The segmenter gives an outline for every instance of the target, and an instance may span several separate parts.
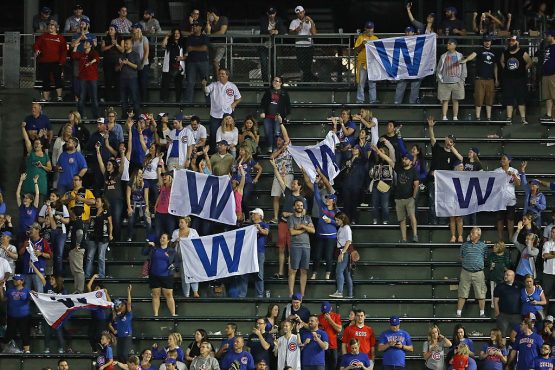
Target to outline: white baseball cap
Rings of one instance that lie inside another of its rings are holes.
[[[260,208],[255,208],[254,210],[250,211],[250,214],[257,214],[261,216],[263,219],[264,217],[264,213],[262,209]]]
[[[294,9],[295,13],[299,13],[304,11],[306,10],[302,7],[304,6],[300,6],[300,5],[298,6]]]

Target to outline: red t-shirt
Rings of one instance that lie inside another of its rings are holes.
[[[468,356],[459,354],[455,354],[452,360],[452,364],[453,370],[466,370],[466,369],[468,365]]]
[[[320,328],[326,332],[328,336],[329,342],[329,349],[337,349],[337,333],[332,326],[325,317],[322,313],[319,317]],[[333,322],[340,326],[341,326],[341,314],[334,312],[330,312],[330,316]]]
[[[343,335],[342,342],[347,345],[347,352],[350,352],[350,347],[349,343],[351,339],[357,339],[360,344],[360,353],[366,353],[372,359],[373,355],[370,350],[375,346],[376,341],[374,333],[372,328],[365,325],[361,328],[355,325],[351,325],[346,328]]]

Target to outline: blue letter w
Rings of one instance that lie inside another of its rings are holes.
[[[318,150],[316,149],[304,149],[310,159],[314,167],[317,168],[319,167],[324,175],[329,179],[328,168],[328,156],[333,164],[336,171],[339,171],[338,167],[336,163],[336,157],[334,153],[329,146],[325,145],[320,145],[320,154],[321,152],[322,163],[320,164],[312,150]]]
[[[467,187],[466,191],[466,195],[463,195],[462,187],[459,178],[453,178],[453,184],[457,193],[457,197],[460,208],[468,208],[471,200],[473,191],[477,192],[476,193],[477,201],[478,205],[483,205],[487,200],[491,194],[495,180],[496,179],[492,177],[488,178],[488,180],[485,195],[482,194],[480,183],[478,178],[473,177],[469,179],[468,189]]]
[[[186,172],[188,186],[189,196],[191,207],[191,213],[200,215],[205,206],[206,200],[211,189],[210,219],[218,219],[225,208],[230,196],[232,192],[231,185],[227,186],[224,190],[218,203],[219,189],[219,181],[218,177],[210,176],[207,179],[201,194],[200,199],[198,197],[198,193],[196,183],[196,177],[195,172]]]
[[[416,43],[414,51],[414,56],[412,60],[404,38],[399,38],[395,39],[391,63],[385,47],[382,41],[375,41],[374,44],[383,66],[389,76],[393,78],[397,77],[397,75],[400,59],[400,52],[402,52],[404,60],[409,76],[417,76],[419,70],[423,52],[426,36],[421,36],[416,38]]]
[[[218,268],[219,250],[221,249],[229,273],[238,272],[241,253],[245,234],[245,230],[240,230],[236,232],[234,249],[232,257],[224,235],[213,236],[212,241],[212,251],[211,258],[209,259],[201,239],[193,239],[192,242],[196,252],[204,268],[208,277],[212,277],[217,276]]]

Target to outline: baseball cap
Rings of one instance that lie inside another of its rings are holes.
[[[227,145],[225,146],[229,145],[227,141],[226,140],[222,140],[217,143],[218,145],[222,144],[223,145]]]
[[[175,120],[182,121],[184,119],[184,115],[181,113],[177,113],[179,114],[176,114],[174,118]]]
[[[2,231],[2,236],[5,236],[11,238],[13,237],[13,234],[9,231],[4,231],[3,233]]]
[[[332,308],[331,303],[327,301],[324,301],[321,305],[321,312],[324,313],[330,313]]]
[[[135,29],[138,28],[142,30],[143,30],[143,26],[139,23],[137,22],[133,24],[132,24],[131,28]]]
[[[528,312],[528,313],[522,316],[523,320],[527,320],[534,321],[536,320],[536,315],[532,312]]]
[[[17,274],[13,275],[13,280],[24,280],[24,278],[22,274]]]
[[[513,35],[509,37],[506,39],[510,41],[511,40],[513,40],[518,41],[518,37],[517,35]]]
[[[507,153],[503,154],[502,153],[502,157],[504,156],[510,161],[512,161],[513,157],[509,154],[505,154]]]
[[[337,201],[337,196],[334,194],[328,194],[324,196],[326,197],[324,198],[328,199],[332,199],[333,201]]]
[[[95,121],[98,123],[104,124],[105,122],[105,118],[101,117],[100,117]]]
[[[35,222],[29,226],[29,229],[32,229],[41,230],[41,227],[39,223]]]
[[[431,17],[435,18],[436,16],[437,15],[433,12],[432,12],[428,14],[428,17]]]
[[[138,119],[141,120],[147,121],[148,119],[147,115],[143,114],[141,114]]]
[[[471,150],[475,153],[479,155],[480,152],[478,147],[471,147],[470,150]]]
[[[492,35],[488,34],[484,34],[482,38],[483,43],[484,42],[488,41],[492,41],[493,38]]]
[[[295,10],[295,14],[296,13],[304,12],[305,10],[303,6],[299,5],[300,6],[295,7],[294,12]]]
[[[267,364],[265,360],[264,359],[261,359],[255,363],[258,364],[262,363]]]
[[[72,8],[75,10],[79,9],[83,10],[83,6],[81,4],[77,4]]]
[[[163,117],[168,116],[168,113],[167,113],[162,112],[158,114],[160,116],[158,117]]]
[[[554,317],[552,315],[549,315],[543,320],[546,321],[554,322]]]
[[[85,23],[90,24],[90,20],[88,16],[82,16],[80,20],[80,22],[84,22]]]
[[[445,12],[450,12],[457,13],[457,11],[456,7],[452,6],[448,6],[450,7],[445,8]]]
[[[448,138],[454,142],[456,142],[456,137],[452,134],[450,134],[446,136],[448,137]]]
[[[126,302],[125,300],[117,298],[113,301],[114,305],[114,307],[115,307],[125,304]]]
[[[45,6],[41,8],[41,13],[46,14],[50,14],[52,12],[50,8],[46,6]]]
[[[415,28],[411,26],[407,26],[405,29],[405,33],[413,32],[414,33],[416,32]]]
[[[374,26],[374,22],[370,21],[367,21],[365,24],[365,29],[374,29],[375,25]]]
[[[191,26],[202,26],[202,23],[198,20],[193,20],[191,24]]]
[[[256,208],[253,210],[249,212],[252,214],[257,214],[261,216],[262,218],[264,217],[264,213],[262,209],[260,208]]]
[[[400,157],[405,158],[406,158],[410,160],[411,161],[413,161],[414,158],[412,154],[408,152],[401,155],[403,156]]]
[[[275,7],[271,7],[267,10],[267,14],[270,15],[272,15],[277,13],[277,9]]]
[[[535,185],[539,186],[540,185],[540,181],[538,179],[534,179],[530,181],[530,182],[531,185]]]
[[[460,165],[464,163],[463,162],[459,160],[455,160],[454,162],[453,160],[452,167],[455,168]]]
[[[173,178],[173,172],[171,171],[167,171],[163,173],[162,176],[172,176]]]
[[[456,45],[458,44],[456,39],[452,38],[448,39],[448,44],[452,43]]]
[[[291,296],[291,300],[303,301],[302,300],[302,295],[299,293],[295,293]]]
[[[168,357],[168,358],[165,359],[164,363],[169,364],[176,364],[176,359]]]
[[[148,8],[144,10],[144,13],[146,13],[152,16],[154,16],[154,11],[152,9],[148,9]]]
[[[400,325],[400,317],[395,315],[390,317],[389,322],[391,326],[396,326]]]

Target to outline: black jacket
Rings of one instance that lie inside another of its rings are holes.
[[[280,97],[277,110],[282,117],[283,118],[287,117],[291,110],[291,106],[289,94],[283,89],[279,90]],[[271,102],[271,97],[274,90],[271,88],[266,90],[262,98],[260,106],[264,113],[267,114],[269,113],[269,109]]]

